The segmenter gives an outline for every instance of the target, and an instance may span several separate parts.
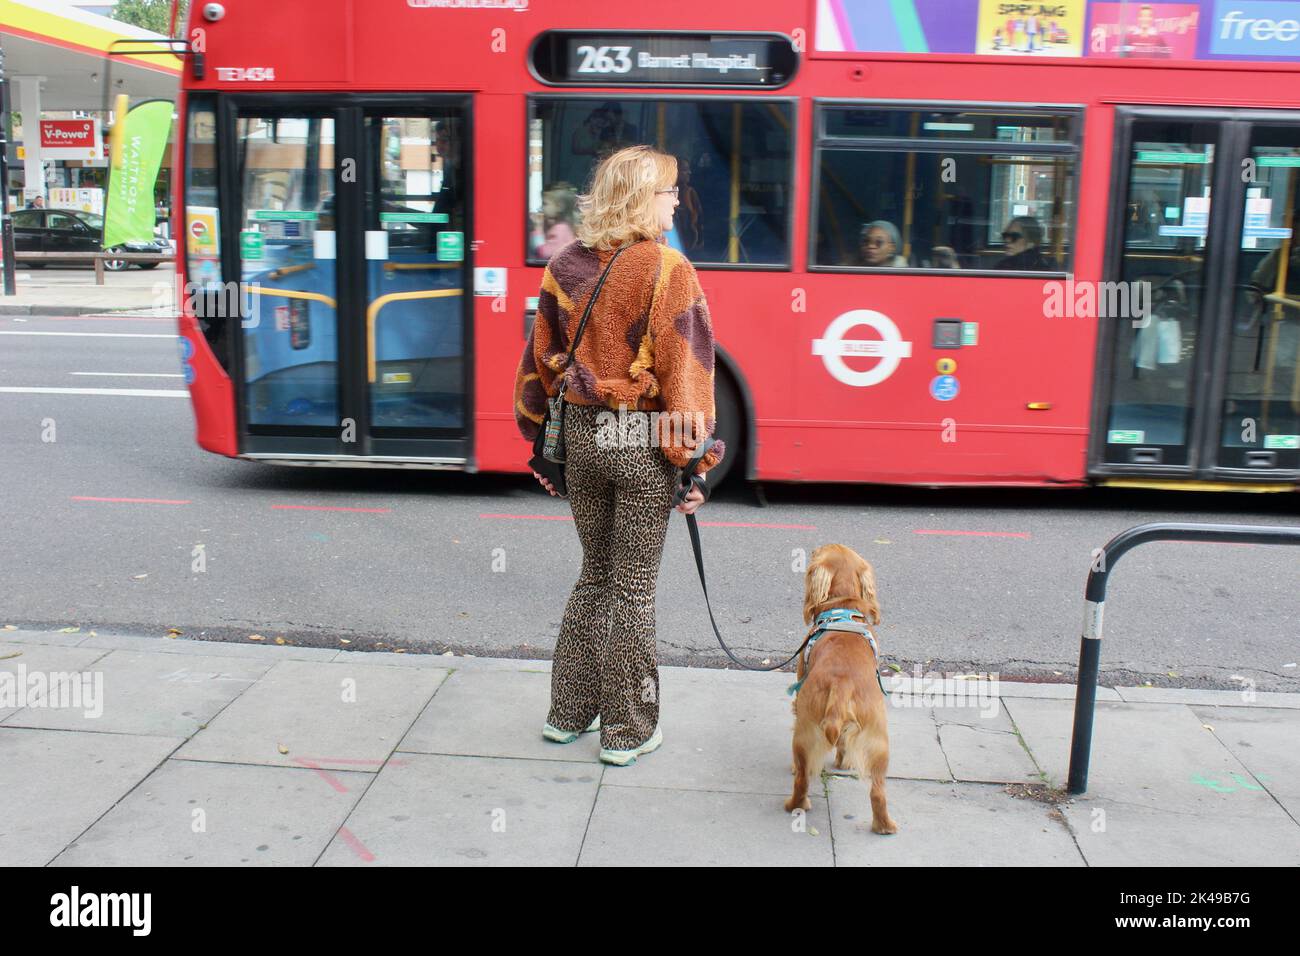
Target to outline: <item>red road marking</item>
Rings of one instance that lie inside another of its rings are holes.
[[[139,503],[185,505],[193,502],[189,500],[178,500],[143,498],[100,497],[84,496],[71,496],[71,500],[80,501],[114,502],[121,503]]]
[[[736,522],[710,521],[698,521],[699,526],[722,527],[744,527],[763,528],[784,529],[815,530],[817,526],[798,524],[766,523]]]
[[[339,780],[318,764],[306,758],[301,758],[295,757],[295,762],[305,767],[315,770],[319,776],[337,792],[342,793],[348,793],[347,789]]]
[[[275,510],[300,510],[361,513],[390,513],[391,509],[383,508],[362,508],[327,506],[289,505],[278,504],[270,506]]]
[[[1004,537],[1027,539],[1031,537],[1030,533],[1016,532],[984,531],[915,529],[912,533],[926,535],[969,536]]]
[[[376,858],[374,854],[366,848],[364,844],[344,826],[339,829],[338,834],[357,855],[365,862],[373,862]]]

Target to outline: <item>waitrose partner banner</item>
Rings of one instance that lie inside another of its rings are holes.
[[[158,172],[172,122],[173,103],[165,100],[149,100],[136,105],[127,114],[121,131],[123,147],[122,168],[112,168],[109,179],[103,242],[103,248],[111,248],[132,241],[147,241],[153,238],[155,222],[154,190]]]

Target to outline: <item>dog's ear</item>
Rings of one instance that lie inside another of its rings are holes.
[[[880,610],[877,595],[873,569],[869,563],[864,562],[863,568],[859,576],[862,599],[867,609],[867,615],[870,619],[869,624],[880,624]]]
[[[805,588],[805,596],[803,612],[805,624],[810,624],[814,617],[814,608],[828,599],[833,579],[833,574],[824,561],[815,561],[807,570]]]

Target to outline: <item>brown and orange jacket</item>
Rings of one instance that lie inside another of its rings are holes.
[[[626,249],[610,271],[566,375],[565,400],[574,404],[677,413],[671,421],[661,419],[659,440],[668,460],[683,467],[692,456],[687,437],[703,438],[691,425],[702,420],[706,436],[714,433],[714,341],[708,308],[694,268],[682,254],[661,242],[642,241]],[[554,254],[545,270],[532,335],[525,348],[515,381],[514,410],[521,433],[530,441],[535,438],[546,409],[546,398],[559,393],[559,371],[568,359],[568,349],[594,288],[614,251],[592,250],[576,240]],[[701,474],[719,463],[726,448],[718,441],[699,465]]]

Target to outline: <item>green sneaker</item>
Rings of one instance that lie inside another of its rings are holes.
[[[572,743],[578,738],[579,732],[561,730],[545,722],[542,734],[545,739],[562,744]],[[592,723],[582,733],[589,733],[600,730],[600,719],[598,715]]]
[[[638,747],[630,750],[619,750],[601,749],[599,759],[603,762],[618,766],[626,766],[634,763],[639,755],[654,751],[661,745],[663,737],[660,729],[657,725],[650,738]]]

